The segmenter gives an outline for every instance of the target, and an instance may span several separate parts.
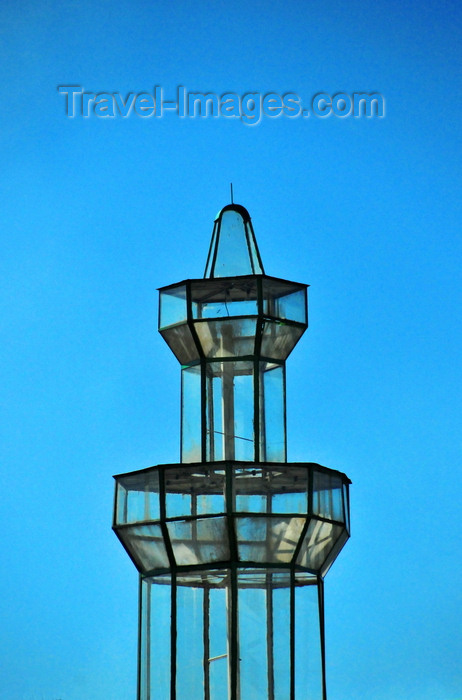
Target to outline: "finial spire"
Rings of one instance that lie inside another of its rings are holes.
[[[231,202],[232,204],[234,203],[233,198],[233,185],[234,184],[230,183],[231,198]]]

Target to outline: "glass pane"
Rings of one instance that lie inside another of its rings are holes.
[[[264,270],[262,266],[261,267],[258,261],[259,259],[257,252],[256,240],[251,221],[250,220],[246,223],[247,231],[247,236],[251,253],[251,256],[254,263],[254,274],[264,274]]]
[[[159,488],[159,483],[158,470],[154,469],[148,472],[137,473],[130,475],[117,478],[117,497],[116,524],[123,524],[139,522],[150,520],[156,520],[160,518]]]
[[[273,669],[270,668],[271,677],[268,672],[268,646],[271,642],[272,634],[268,635],[271,630],[272,618],[271,614],[272,594],[270,589],[268,593],[265,588],[258,588],[242,585],[238,577],[238,584],[239,588],[238,597],[239,660],[240,696],[241,700],[267,700],[269,696],[269,685],[273,684],[272,677]]]
[[[346,542],[350,538],[346,530],[347,529],[342,529],[333,547],[327,557],[322,569],[322,576],[325,576],[340,552]]]
[[[213,279],[191,281],[192,309],[192,315],[194,319],[224,319],[237,316],[256,316],[258,312],[258,288],[255,278],[250,277],[217,280]]]
[[[227,459],[252,460],[254,456],[253,417],[254,402],[253,379],[253,362],[214,362],[207,364],[206,402],[207,410],[207,455],[210,460]]]
[[[181,585],[177,587],[177,656],[176,679],[176,690],[177,698],[188,698],[188,700],[204,700],[204,641],[203,628],[204,612],[203,608],[204,602],[204,590],[198,587]]]
[[[307,324],[307,304],[306,287],[299,284],[272,278],[264,278],[263,283],[264,309],[264,314],[273,317],[295,321],[303,324]]]
[[[290,588],[288,583],[278,582],[282,575],[276,574],[272,574],[273,596],[272,606],[273,614],[273,648],[274,670],[274,700],[287,700],[290,696]],[[287,574],[284,578],[288,579]],[[303,700],[303,694],[300,699]]]
[[[260,428],[261,446],[261,460],[284,462],[286,458],[285,411],[285,375],[283,366],[260,362],[260,406],[261,424]]]
[[[269,358],[281,360],[286,360],[290,353],[293,349],[304,332],[305,327],[289,325],[267,320],[264,324],[261,348],[261,355]]]
[[[188,364],[198,359],[199,357],[199,353],[189,327],[186,323],[179,325],[160,331],[161,334],[178,360],[182,364]]]
[[[275,315],[279,318],[296,321],[305,324],[306,322],[306,289],[301,289],[298,291],[284,295],[274,300],[275,308]]]
[[[316,515],[341,522],[344,522],[342,490],[343,482],[339,475],[322,472],[315,470],[313,474],[313,511]]]
[[[234,381],[234,440],[235,438],[234,458],[238,460],[252,460],[254,456],[254,437],[253,430],[254,406],[253,375],[249,374],[236,374]]]
[[[179,286],[163,290],[160,290],[160,308],[159,329],[187,320],[186,291],[186,285]]]
[[[228,533],[226,525],[226,518],[222,517],[169,522],[167,526],[175,558],[177,565],[190,565],[230,560],[229,552]]]
[[[235,510],[240,511],[266,513],[307,513],[308,493],[308,468],[303,466],[297,467],[290,467],[286,465],[280,467],[272,466],[259,466],[235,468],[234,483]]]
[[[204,355],[211,358],[216,357],[237,357],[254,354],[255,350],[255,342],[257,323],[257,318],[245,318],[233,319],[218,320],[196,321],[195,327]]]
[[[295,697],[304,700],[322,700],[322,673],[318,594],[317,585],[295,586]]]
[[[238,544],[238,555],[240,560],[259,563],[272,563],[276,562],[287,563],[291,561],[306,519],[299,517],[285,518],[277,516],[269,517],[247,517],[237,516],[236,521],[236,533]]]
[[[181,461],[186,463],[191,462],[198,462],[202,461],[201,416],[201,380],[200,365],[182,369],[182,420],[181,443]]]
[[[225,500],[224,496],[225,484],[225,474],[223,470],[194,465],[194,467],[184,466],[169,467],[165,469],[166,514],[168,518],[221,513],[225,513]]]
[[[155,687],[155,700],[170,700],[170,672],[171,668],[170,655],[171,601],[171,594],[170,577],[164,577],[165,586],[152,583],[152,579],[146,579],[142,582],[141,605],[141,631],[140,664],[140,700],[151,700],[154,696],[153,691]]]
[[[221,580],[216,582],[209,590],[209,661],[208,666],[210,689],[210,700],[223,700],[227,699],[229,658],[228,639],[228,619],[230,603],[229,584],[229,573],[224,571]]]
[[[301,548],[297,560],[297,564],[317,572],[321,570],[343,529],[342,526],[326,522],[319,521],[313,518],[310,522]]]
[[[137,566],[138,570],[142,573],[148,573],[159,568],[169,568],[169,562],[164,543],[160,525],[149,524],[147,525],[138,525],[125,527],[117,529],[117,533],[132,556]]]

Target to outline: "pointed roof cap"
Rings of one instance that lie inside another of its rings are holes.
[[[226,206],[220,211],[215,219],[211,242],[204,275],[205,278],[226,277],[253,274],[264,274],[264,271],[250,217],[248,211],[241,205],[232,203]]]

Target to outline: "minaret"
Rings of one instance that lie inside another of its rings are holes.
[[[156,466],[116,476],[114,530],[140,573],[138,700],[326,700],[323,578],[349,536],[349,479],[345,474],[314,463],[287,463],[285,362],[307,327],[307,285],[265,275],[249,214],[241,205],[231,204],[221,209],[215,221],[204,278],[186,280],[160,289],[159,330],[181,365],[181,463]]]

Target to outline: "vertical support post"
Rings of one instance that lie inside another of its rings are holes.
[[[265,420],[265,407],[264,384],[263,374],[261,371],[261,364],[257,358],[254,362],[254,430],[255,452],[255,462],[265,461],[267,458]]]
[[[145,700],[142,696],[142,678],[141,678],[143,671],[142,657],[143,649],[143,631],[142,618],[143,610],[142,599],[143,591],[141,574],[139,577],[138,615],[138,652],[137,675],[137,700]]]
[[[268,700],[274,700],[274,632],[273,609],[273,577],[271,573],[267,573],[266,578],[266,624],[267,628],[266,633],[267,657],[267,672]],[[266,496],[266,512],[268,516],[272,513],[272,494],[270,488]],[[267,538],[267,547],[271,546],[271,528],[267,526],[266,540]],[[265,405],[263,399],[261,405]]]
[[[228,694],[229,700],[240,700],[239,647],[238,608],[238,577],[236,563],[231,563],[229,583],[227,591],[228,635],[229,692]]]
[[[326,673],[325,643],[324,607],[324,582],[322,577],[318,577],[318,581],[317,585],[318,591],[319,624],[320,633],[321,655],[322,677],[322,700],[327,700]]]
[[[266,607],[267,629],[267,670],[268,696],[268,700],[274,700],[274,635],[273,612],[273,601],[272,578],[272,573],[267,574],[266,591]]]
[[[290,700],[295,700],[295,665],[296,661],[295,654],[295,571],[292,566],[290,573],[290,613],[289,617],[290,631]]]
[[[204,700],[210,700],[210,619],[210,591],[208,585],[204,585],[203,612],[203,659],[204,681]]]
[[[177,656],[177,591],[176,572],[172,572],[171,581],[171,673],[170,700],[176,700],[176,678]]]

